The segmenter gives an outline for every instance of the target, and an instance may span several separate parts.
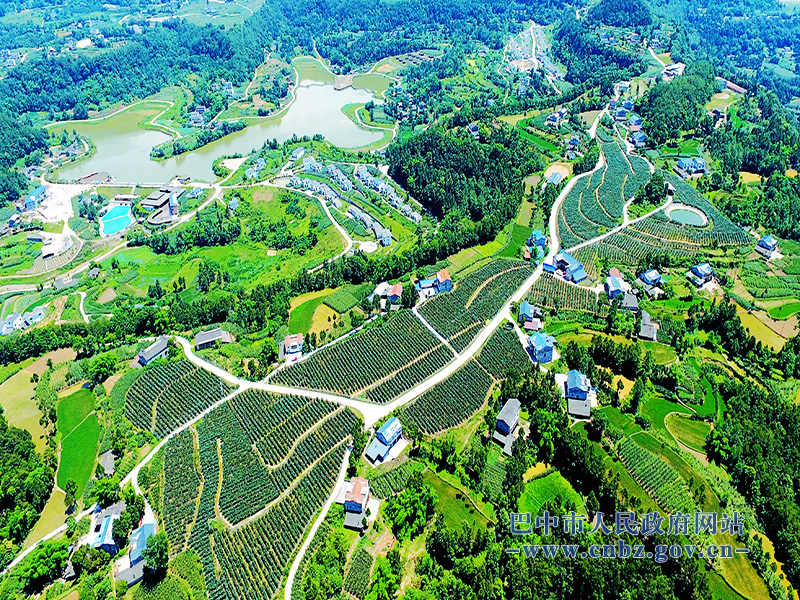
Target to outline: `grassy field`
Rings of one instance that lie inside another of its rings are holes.
[[[444,515],[446,524],[450,527],[459,529],[463,523],[476,524],[482,527],[487,527],[489,522],[487,518],[477,510],[466,496],[460,491],[442,479],[434,471],[426,470],[423,474],[423,481],[431,486],[437,494],[439,500],[436,506],[436,510]]]
[[[669,401],[659,394],[648,394],[648,397],[640,408],[641,413],[645,418],[649,420],[653,428],[670,435],[670,433],[666,426],[665,420],[668,414],[676,412],[688,415],[692,412],[683,405]]]
[[[736,309],[739,316],[745,329],[759,341],[763,344],[771,348],[775,351],[780,351],[787,341],[761,321],[753,314],[749,313],[743,308],[736,303]],[[792,303],[796,308],[796,312],[800,312],[800,303]],[[775,317],[778,318],[790,318],[794,313],[785,315],[785,317]],[[780,310],[792,304],[784,305],[775,310]],[[769,311],[770,316],[774,316],[772,310]]]
[[[307,333],[311,330],[314,323],[314,314],[328,295],[332,294],[335,290],[329,289],[304,295],[303,297],[312,295],[314,296],[296,306],[292,302],[289,321],[289,329],[291,333]]]
[[[94,410],[95,398],[91,390],[84,388],[80,388],[79,390],[65,397],[59,401],[57,406],[58,424],[58,428],[61,433],[63,438],[69,435],[77,426],[81,424],[88,414]]]
[[[89,414],[84,421],[62,439],[60,462],[57,477],[58,486],[63,488],[70,477],[77,482],[77,492],[76,496],[80,497],[93,473],[95,468],[100,430],[99,422],[94,414]]]
[[[63,524],[66,518],[65,508],[65,494],[60,490],[54,490],[44,508],[36,524],[28,535],[23,544],[23,549],[29,547],[46,535]]]
[[[800,312],[800,302],[792,302],[790,303],[781,305],[781,306],[773,308],[768,311],[769,316],[775,319],[782,320],[790,318]]]
[[[519,512],[529,512],[533,515],[539,515],[542,507],[547,502],[552,500],[559,494],[564,502],[569,501],[574,503],[576,512],[583,512],[583,502],[580,496],[566,479],[559,472],[553,472],[547,476],[528,482],[519,501]]]
[[[667,417],[665,423],[667,428],[676,439],[688,447],[699,452],[705,453],[704,448],[707,437],[711,430],[711,426],[707,422],[694,420],[673,414]]]
[[[31,373],[23,369],[11,377],[0,386],[0,405],[3,409],[5,417],[11,425],[30,432],[37,452],[42,452],[45,448],[45,432],[39,421],[42,415],[34,398],[35,384],[30,382]]]

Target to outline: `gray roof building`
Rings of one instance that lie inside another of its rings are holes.
[[[145,366],[156,359],[166,356],[168,347],[168,337],[164,336],[161,336],[152,344],[140,352],[137,359],[140,366]]]
[[[220,328],[216,328],[211,330],[199,332],[195,338],[195,350],[201,350],[210,347],[217,343],[231,343],[232,339],[230,333],[225,331]]]
[[[115,463],[116,457],[111,449],[100,456],[100,460],[99,461],[104,470],[106,477],[112,477],[115,473]]]

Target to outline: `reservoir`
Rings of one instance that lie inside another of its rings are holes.
[[[674,207],[668,210],[668,216],[670,220],[682,224],[700,227],[706,225],[708,220],[704,213],[697,209],[696,208],[683,205],[674,205]]]
[[[364,104],[373,98],[369,92],[351,87],[336,91],[332,83],[318,81],[316,72],[305,75],[301,72],[300,82],[295,91],[295,99],[283,113],[254,122],[244,129],[189,153],[161,161],[151,161],[149,154],[152,147],[171,139],[165,132],[144,129],[139,123],[152,117],[164,109],[164,105],[144,103],[103,120],[94,122],[80,121],[67,123],[63,128],[91,139],[97,150],[93,156],[66,166],[59,171],[57,177],[64,180],[73,180],[93,172],[106,171],[118,182],[162,183],[177,175],[187,175],[196,180],[213,182],[212,162],[219,156],[238,153],[245,154],[274,138],[281,142],[296,136],[320,134],[328,141],[343,148],[352,149],[368,145],[381,139],[383,133],[359,127],[343,113],[342,108],[348,104]]]

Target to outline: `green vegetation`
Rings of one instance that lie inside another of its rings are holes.
[[[93,474],[97,456],[100,427],[97,418],[94,414],[89,414],[77,427],[63,437],[61,443],[61,452],[57,480],[58,485],[63,488],[69,479],[73,479],[77,484],[78,496],[82,495],[87,483]]]

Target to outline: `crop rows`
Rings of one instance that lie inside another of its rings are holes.
[[[509,371],[519,370],[523,366],[529,364],[529,357],[522,345],[516,331],[503,328],[499,328],[491,336],[481,350],[477,358],[478,362],[497,380],[504,379]]]
[[[702,211],[713,224],[713,230],[715,238],[721,245],[742,245],[750,242],[749,236],[739,227],[733,223],[713,206],[708,200],[690,185],[673,173],[665,173],[665,179],[675,187],[674,201],[694,207]]]
[[[611,225],[615,225],[622,220],[625,200],[623,196],[623,190],[626,178],[632,176],[633,172],[617,142],[601,145],[607,164],[603,182],[598,191],[599,201],[606,213],[614,220]]]
[[[641,259],[651,256],[660,256],[666,254],[677,258],[692,256],[698,253],[702,249],[698,247],[680,243],[676,241],[668,243],[660,243],[655,239],[647,236],[635,230],[626,229],[604,239],[597,246],[599,256],[617,263],[632,265],[638,265]]]
[[[576,310],[594,312],[602,311],[606,306],[598,306],[598,296],[588,288],[580,287],[566,282],[561,279],[549,274],[543,274],[532,287],[527,300],[533,304],[549,308]]]
[[[369,588],[373,559],[367,550],[362,547],[358,549],[354,552],[352,563],[345,578],[343,587],[345,591],[360,599],[365,598]]]
[[[634,196],[639,189],[649,181],[652,176],[649,165],[643,158],[638,156],[629,154],[628,158],[633,168],[633,174],[627,177],[623,190],[623,197],[627,200]]]
[[[270,599],[280,587],[282,578],[294,551],[301,541],[306,528],[316,512],[320,509],[333,486],[344,455],[344,448],[340,447],[322,460],[284,497],[264,514],[252,522],[235,530],[224,530],[212,533],[214,555],[221,568],[217,575],[213,569],[207,579],[212,579],[212,584],[208,586],[211,600],[231,600],[240,598],[257,599]]]
[[[638,445],[629,438],[625,438],[620,443],[618,449],[620,457],[628,470],[647,492],[653,496],[662,508],[671,513],[681,512],[689,512],[696,507],[688,487],[679,476],[676,470],[656,455]]]
[[[393,316],[384,324],[368,329],[319,351],[308,358],[277,373],[273,383],[328,391],[339,394],[351,396],[362,392],[370,386],[402,369],[406,372],[402,385],[397,388],[406,391],[445,365],[453,356],[412,313],[403,311]]]
[[[484,496],[489,500],[493,502],[497,501],[503,489],[506,475],[505,463],[497,461],[486,466],[482,475],[481,486]]]
[[[425,434],[432,435],[456,426],[470,417],[481,408],[493,384],[491,377],[474,361],[470,360],[466,365],[426,392],[405,408],[402,413],[403,418],[412,422]]]
[[[316,458],[325,456],[310,469],[297,477],[294,487],[280,489],[287,494],[267,510],[247,523],[233,529],[228,528],[220,518],[216,508],[219,480],[222,475],[223,486],[219,491],[219,503],[226,502],[225,495],[237,495],[240,490],[227,488],[225,480],[239,467],[224,460],[221,472],[218,453],[225,455],[224,446],[247,444],[250,437],[249,428],[264,426],[255,412],[248,417],[240,406],[235,414],[226,404],[213,411],[198,423],[199,454],[203,483],[201,490],[197,517],[190,532],[189,545],[200,554],[209,600],[269,599],[274,595],[305,529],[332,489],[344,456],[343,437],[324,440],[316,438],[314,452]],[[263,394],[265,401],[274,401],[273,397]],[[165,472],[165,480],[175,475],[171,472]]]
[[[135,381],[128,391],[125,404],[125,416],[137,427],[150,431],[158,437],[163,437],[229,393],[231,387],[221,379],[205,370],[194,365],[187,360],[183,359],[178,361],[148,367]]]
[[[192,431],[184,430],[172,438],[164,451],[164,471],[170,475],[164,479],[163,498],[163,523],[173,552],[179,552],[183,550],[189,535],[189,529],[194,520],[196,504],[201,479],[195,462],[194,441]]]
[[[595,172],[586,179],[586,185],[576,185],[565,198],[559,212],[559,225],[558,232],[564,248],[570,248],[582,242],[600,235],[607,228],[609,223],[613,224],[598,203],[597,198],[597,191],[603,181],[603,172]]]
[[[385,499],[405,489],[409,479],[413,473],[421,471],[425,468],[424,464],[414,461],[407,461],[370,479],[370,488],[371,492],[375,497]]]
[[[297,443],[277,468],[271,468],[262,463],[244,432],[245,424],[240,422],[239,427],[233,426],[222,442],[221,449],[223,476],[219,505],[222,512],[231,523],[237,523],[253,514],[275,499],[284,490],[307,468],[325,452],[346,438],[357,420],[350,410],[341,410],[306,433],[299,440],[292,438],[281,440],[282,445]]]
[[[292,396],[276,395],[256,390],[248,390],[230,400],[229,404],[239,420],[251,443],[255,444],[264,461],[269,465],[275,464],[285,457],[294,441],[306,430],[332,412],[336,407],[330,403],[322,400]],[[253,421],[248,427],[248,420]]]
[[[533,270],[529,264],[510,260],[498,260],[490,263],[459,281],[452,291],[438,294],[424,303],[419,310],[423,317],[444,337],[448,339],[453,347],[458,351],[464,350],[478,334],[483,324],[494,317],[507,301],[531,274]]]

